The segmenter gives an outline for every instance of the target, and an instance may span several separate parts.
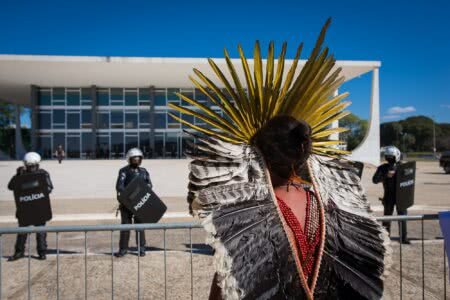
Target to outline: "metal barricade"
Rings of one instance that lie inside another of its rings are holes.
[[[377,217],[377,220],[381,222],[398,222],[399,226],[399,266],[400,274],[399,278],[400,290],[400,299],[404,298],[403,297],[403,276],[402,272],[403,262],[402,256],[403,252],[402,245],[401,241],[403,240],[402,231],[402,226],[404,226],[405,222],[420,222],[421,230],[421,265],[422,275],[421,273],[422,281],[422,299],[425,299],[425,280],[426,276],[425,271],[425,250],[424,227],[424,221],[438,221],[438,214],[424,214],[422,215],[415,215],[393,216],[387,216]],[[447,286],[446,254],[445,243],[443,243],[443,289],[444,299],[448,299],[446,298],[447,292],[446,290]]]
[[[190,222],[185,223],[137,224],[98,225],[72,226],[50,226],[28,227],[0,228],[0,300],[2,300],[2,259],[3,255],[2,250],[2,239],[3,235],[12,234],[27,234],[44,232],[47,233],[55,233],[56,239],[55,243],[56,247],[56,298],[60,300],[60,256],[59,237],[60,233],[69,232],[84,232],[84,299],[88,299],[88,279],[87,244],[88,232],[110,231],[111,247],[111,299],[114,299],[114,242],[113,233],[116,231],[127,231],[132,230],[137,232],[137,283],[136,298],[141,299],[140,272],[140,230],[163,230],[164,272],[164,298],[167,299],[167,272],[166,249],[166,230],[185,229],[189,230],[190,255],[191,299],[193,299],[193,271],[193,256],[192,229],[203,227],[198,223]],[[31,238],[28,234],[27,244],[28,250],[27,257],[28,261],[27,290],[27,298],[32,299],[31,288]]]
[[[51,233],[55,233],[56,239],[55,243],[56,247],[56,297],[60,300],[60,258],[59,239],[60,233],[69,232],[84,232],[84,298],[88,299],[88,262],[87,245],[89,232],[110,231],[111,261],[111,299],[114,299],[114,238],[113,233],[119,231],[137,230],[138,234],[137,251],[140,252],[140,237],[139,230],[163,230],[164,280],[164,298],[167,299],[168,292],[167,285],[166,230],[185,229],[189,230],[190,258],[190,298],[194,298],[194,285],[193,276],[194,272],[193,263],[193,255],[192,232],[193,229],[202,227],[199,223],[191,222],[185,223],[139,224],[132,224],[73,226],[18,227],[14,228],[0,228],[0,300],[2,300],[2,259],[3,255],[2,251],[3,247],[2,240],[3,235],[14,234],[26,234],[42,232]],[[425,254],[424,231],[424,222],[430,220],[438,220],[438,214],[432,214],[428,215],[392,216],[377,217],[377,220],[381,222],[395,222],[399,221],[400,240],[402,240],[401,232],[403,222],[421,222],[421,253],[422,275],[422,299],[425,299]],[[31,260],[30,237],[28,235],[28,280],[27,284],[28,294],[28,299],[31,299]],[[400,300],[403,296],[402,255],[402,243],[399,244],[400,288]],[[141,299],[140,272],[140,256],[137,254],[137,288],[136,293],[137,299]],[[446,264],[445,245],[442,254],[443,252],[443,267],[444,295],[446,295]]]

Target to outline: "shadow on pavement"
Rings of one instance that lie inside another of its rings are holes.
[[[206,244],[194,243],[192,245],[192,252],[195,254],[214,255],[214,249],[210,246]],[[190,252],[190,244],[183,244],[187,249],[183,251],[186,252]]]
[[[82,253],[78,251],[62,250],[60,249],[59,252],[59,254],[77,254]],[[55,249],[47,249],[47,250],[46,254],[49,255],[55,255],[57,254],[57,250]]]

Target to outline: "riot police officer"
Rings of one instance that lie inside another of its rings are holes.
[[[128,165],[120,169],[116,185],[117,197],[119,198],[120,194],[135,177],[140,176],[151,186],[152,185],[148,171],[144,168],[140,167],[143,158],[143,154],[141,150],[137,148],[132,148],[127,152],[126,157]],[[122,257],[127,254],[130,234],[130,231],[121,231],[120,235],[119,250],[115,255],[117,257]],[[134,218],[133,214],[130,210],[127,209],[124,205],[120,204],[119,208],[121,216],[121,224],[131,224],[134,219],[134,223],[141,223],[138,219]],[[145,256],[145,245],[146,243],[144,230],[140,231],[136,231],[136,244],[138,244],[138,236],[139,234],[140,256]]]
[[[35,152],[28,152],[24,157],[23,162],[24,166],[18,168],[16,174],[11,179],[8,185],[8,189],[13,191],[17,191],[20,187],[18,183],[20,176],[27,174],[34,174],[41,173],[45,174],[48,189],[48,193],[52,192],[53,186],[48,172],[43,169],[39,168],[39,164],[41,160],[41,158],[39,154]],[[18,234],[17,236],[14,255],[9,258],[8,261],[14,261],[24,257],[25,249],[25,245],[27,238],[27,234]],[[42,260],[46,259],[47,244],[45,232],[36,233],[38,259]],[[24,227],[23,220],[18,219],[19,227]],[[36,226],[45,226],[45,222],[40,224],[36,224]]]
[[[390,146],[385,148],[384,156],[387,163],[380,165],[377,169],[372,179],[375,184],[382,182],[384,189],[384,194],[382,202],[384,207],[384,215],[392,215],[395,207],[396,207],[398,215],[407,215],[407,209],[399,209],[397,204],[396,193],[397,181],[396,173],[401,157],[401,153],[399,149],[394,146]],[[401,221],[401,243],[406,244],[410,244],[410,243],[407,237],[407,226],[405,221]],[[390,234],[391,222],[383,222],[383,225]],[[400,228],[400,221],[399,226]]]

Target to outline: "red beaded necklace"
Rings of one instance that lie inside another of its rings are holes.
[[[317,247],[320,240],[320,229],[318,226],[312,236],[313,237],[308,237],[308,232],[310,232],[312,223],[310,217],[312,212],[310,210],[312,205],[313,197],[311,192],[306,190],[307,198],[305,226],[303,230],[301,224],[290,208],[281,198],[277,198],[280,209],[286,222],[293,232],[296,239],[297,248],[299,249],[299,256],[302,266],[303,272],[306,278],[309,278],[313,270]]]

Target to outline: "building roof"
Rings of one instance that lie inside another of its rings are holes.
[[[87,87],[94,85],[101,87],[144,87],[148,86],[163,87],[191,88],[194,87],[187,76],[193,74],[192,69],[197,68],[210,78],[217,78],[209,66],[206,58],[169,58],[147,57],[110,57],[88,56],[58,56],[36,55],[0,55],[0,100],[26,105],[30,105],[30,85],[45,87]],[[347,81],[359,76],[381,66],[380,61],[337,61],[337,66],[342,68],[342,73]],[[214,60],[223,71],[227,69],[225,59],[219,58]],[[240,76],[243,75],[239,59],[232,59]],[[290,66],[293,60],[286,60],[286,66]],[[299,64],[300,69],[306,61],[302,59]],[[250,68],[254,62],[249,60]]]

